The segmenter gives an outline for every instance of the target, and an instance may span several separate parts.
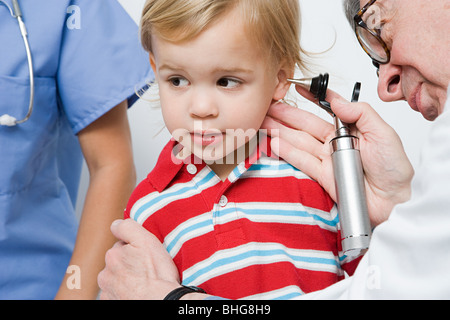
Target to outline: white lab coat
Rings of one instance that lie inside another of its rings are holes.
[[[450,299],[450,100],[448,98],[444,113],[435,121],[422,153],[421,165],[417,169],[412,185],[412,197],[410,201],[395,207],[389,219],[374,230],[370,248],[358,267],[353,276],[321,291],[304,296],[309,299]],[[450,87],[447,95],[450,99]]]

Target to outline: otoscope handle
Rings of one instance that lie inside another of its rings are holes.
[[[342,122],[333,112],[331,108],[330,103],[326,101],[326,96],[328,85],[329,75],[325,74],[311,79],[287,79],[290,82],[308,89],[318,101],[319,106],[328,112],[334,118],[336,133],[336,137],[331,141],[332,151],[332,160],[333,164],[337,197],[338,208],[341,228],[341,241],[344,254],[351,256],[359,255],[364,250],[368,249],[371,236],[371,227],[368,212],[364,181],[364,176],[357,138],[351,135],[348,125]],[[352,101],[357,103],[359,96],[361,87],[361,83],[357,82],[354,87]]]
[[[359,255],[362,251],[368,249],[371,236],[371,226],[369,218],[365,190],[363,169],[358,144],[358,138],[350,135],[338,136],[331,141],[332,151],[332,158],[337,196],[338,210],[341,228],[341,241],[344,254],[351,256]]]

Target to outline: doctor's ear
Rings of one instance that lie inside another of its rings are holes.
[[[290,87],[290,83],[286,80],[291,77],[290,73],[292,73],[286,69],[282,68],[280,68],[277,75],[277,79],[278,83],[275,89],[273,97],[273,100],[278,101],[284,99]]]

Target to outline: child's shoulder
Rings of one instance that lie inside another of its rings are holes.
[[[300,170],[283,159],[275,156],[262,156],[252,167],[251,171],[255,175],[279,177],[293,177],[299,180],[311,180],[313,179]]]
[[[133,207],[139,204],[140,200],[144,199],[150,195],[161,191],[173,177],[177,170],[180,164],[173,161],[172,156],[174,149],[177,144],[172,138],[162,150],[155,166],[151,172],[139,183],[130,196],[125,213],[125,218],[129,218]]]
[[[329,195],[318,182],[305,173],[283,159],[282,158],[262,157],[258,162],[252,174],[255,176],[267,176],[273,178],[277,178],[276,180],[280,186],[284,193],[289,192],[295,193],[298,201],[304,205],[326,211],[330,211],[333,207],[335,203]],[[273,180],[272,183],[274,189],[277,184]]]
[[[133,207],[142,199],[155,192],[157,192],[156,188],[152,185],[148,179],[149,178],[145,178],[144,180],[139,183],[132,193],[129,199],[125,212],[125,218],[130,218]]]

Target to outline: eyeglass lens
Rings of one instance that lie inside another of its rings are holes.
[[[365,51],[370,55],[372,59],[382,64],[389,62],[389,54],[387,49],[383,41],[380,36],[380,30],[382,26],[382,21],[381,12],[380,8],[373,4],[377,1],[373,0],[367,4],[362,13],[359,17],[362,23],[363,24],[357,24],[356,32],[359,40]]]
[[[385,49],[383,45],[378,38],[373,35],[369,30],[361,27],[357,27],[357,33],[360,40],[361,44],[373,59],[382,63],[388,61],[388,57]]]

